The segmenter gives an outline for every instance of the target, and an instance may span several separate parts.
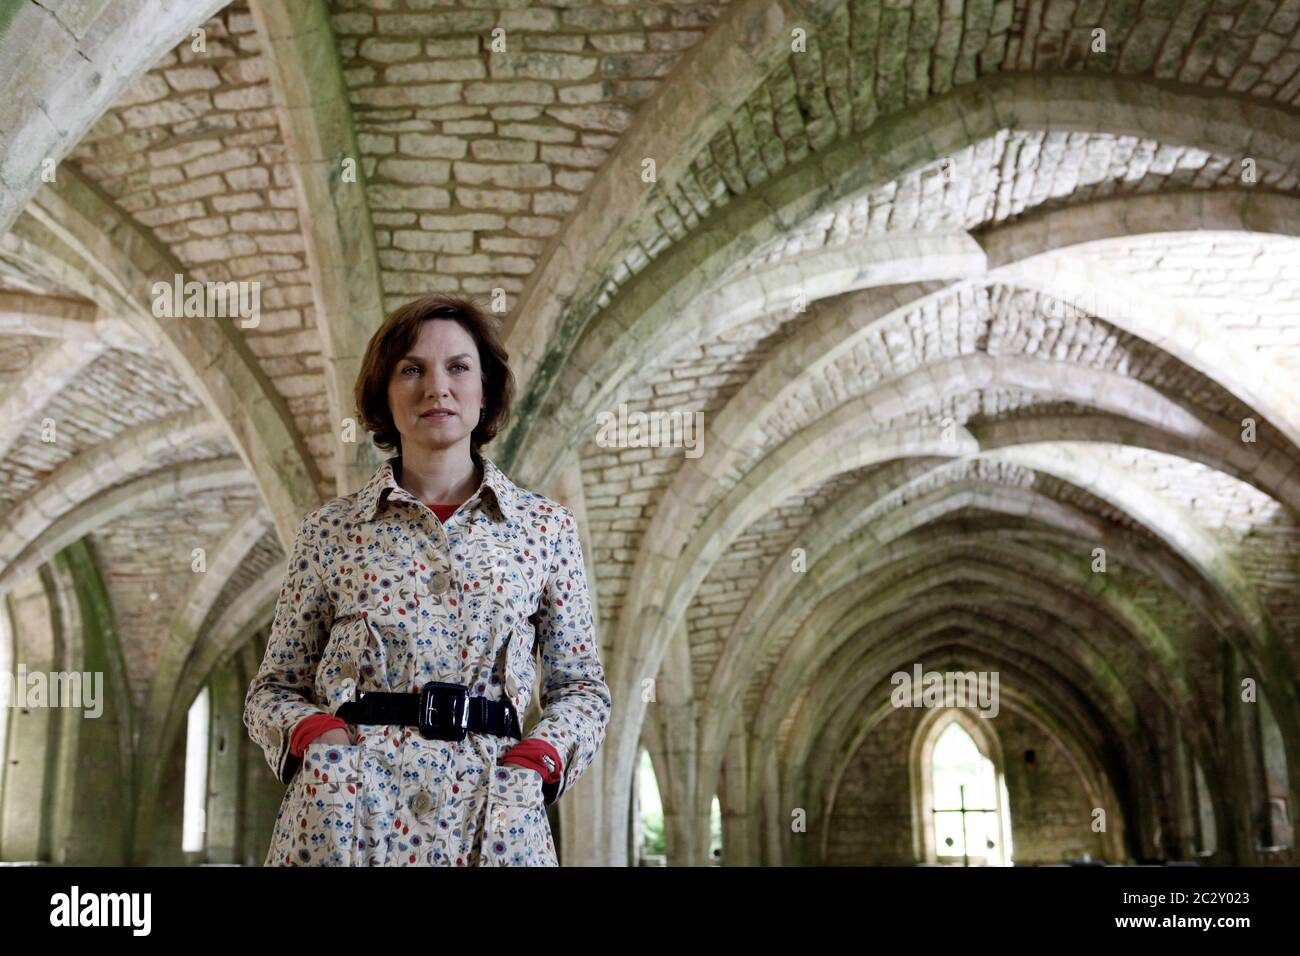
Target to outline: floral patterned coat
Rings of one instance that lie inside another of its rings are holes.
[[[400,455],[385,462],[360,492],[334,499],[305,517],[293,547],[262,664],[247,692],[243,722],[279,780],[287,784],[265,865],[558,865],[545,808],[577,782],[603,741],[612,705],[596,641],[574,512],[539,494],[516,487],[487,455],[478,455],[485,474],[479,488],[444,524],[393,478]],[[562,757],[562,780],[548,785],[536,770],[498,762],[515,738],[470,732],[462,742],[424,739],[416,727],[360,724],[358,743],[346,746],[311,742],[300,759],[289,752],[292,730],[305,716],[335,710],[364,691],[417,692],[429,680],[466,684],[471,696],[509,697],[522,721],[530,703],[539,656],[541,718],[524,736],[549,741]]]

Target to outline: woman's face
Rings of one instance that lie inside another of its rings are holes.
[[[475,340],[458,322],[448,319],[431,319],[423,322],[417,339],[395,366],[388,385],[389,410],[402,440],[402,450],[418,446],[430,451],[446,450],[469,441],[483,407],[483,377]],[[432,414],[435,409],[447,409],[451,414],[439,416]]]

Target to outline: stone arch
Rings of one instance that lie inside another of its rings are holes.
[[[203,625],[214,608],[226,583],[271,528],[265,510],[259,504],[236,519],[212,555],[206,573],[197,576],[173,624],[169,639],[151,679],[148,701],[139,719],[140,732],[137,750],[144,766],[153,766],[161,763],[171,741],[162,739],[162,731],[170,714],[181,705],[176,698],[190,658],[198,646]]]
[[[34,494],[15,504],[6,514],[4,528],[0,532],[0,569],[17,559],[29,545],[40,540],[58,518],[79,506],[94,500],[107,489],[124,484],[148,473],[153,463],[180,448],[221,438],[220,426],[203,411],[197,410],[177,417],[152,422],[131,429],[112,440],[86,450],[56,468]]]
[[[169,362],[222,425],[273,515],[282,546],[289,547],[302,515],[320,505],[320,477],[314,461],[292,423],[283,398],[276,393],[245,342],[229,322],[159,321],[153,314],[150,295],[152,279],[186,273],[184,267],[167,250],[72,170],[66,170],[57,182],[40,191],[25,212],[81,260],[92,279],[77,290],[106,310],[119,311],[150,340],[159,342]]]
[[[290,161],[301,208],[314,212],[302,222],[325,365],[326,391],[336,431],[346,418],[354,418],[352,390],[368,340],[385,316],[373,224],[366,199],[364,167],[356,162],[356,180],[345,184],[337,172],[344,158],[361,156],[327,4],[321,0],[302,0],[294,3],[254,0],[249,4],[262,37],[281,128],[293,154]],[[373,443],[366,441],[337,443],[335,480],[340,493],[362,486],[382,461]]]
[[[787,606],[776,583],[756,587],[755,594],[769,598],[768,607],[782,607],[782,615],[798,620],[803,617],[803,608],[812,608],[827,617],[828,627],[805,623],[802,629],[810,645],[820,646],[839,605],[825,596],[858,579],[874,580],[885,568],[906,568],[917,560],[928,561],[938,574],[962,545],[938,538],[938,546],[925,539],[908,547],[907,538],[919,524],[905,523],[895,531],[880,537],[870,536],[875,549],[870,562],[852,561],[861,546],[850,540],[809,567],[795,607]],[[725,718],[738,689],[747,685],[749,679],[736,674],[721,680],[722,665],[715,669],[701,722],[701,789],[706,789],[716,768],[718,741],[726,737]],[[1114,586],[1096,593],[1097,600],[1112,602],[1120,600],[1121,620],[1133,635],[1149,635],[1152,659],[1156,667],[1173,668],[1172,674],[1180,674],[1179,656],[1153,623]],[[1048,567],[1060,582],[1074,579],[1076,588],[1085,595],[1097,589],[1077,560],[1067,565],[1040,552],[1024,559],[1029,567]],[[754,634],[754,648],[739,653],[741,657],[762,656],[770,652],[763,649],[780,635],[764,636],[763,616],[749,616],[742,610],[732,634]],[[910,505],[922,522],[942,516],[943,511],[934,512],[922,498]],[[775,728],[764,723],[761,710],[753,727],[758,735],[775,733]],[[995,555],[1016,553],[1004,539],[985,560],[994,560]],[[941,494],[937,501],[950,511],[961,506],[960,502],[945,501]],[[798,639],[787,647],[787,657],[797,651]],[[1064,613],[1062,620],[1078,619],[1078,614]],[[826,570],[838,567],[835,576],[826,577]],[[902,600],[900,610],[908,607],[909,600]],[[1195,716],[1190,714],[1186,718],[1195,726]],[[1181,698],[1188,700],[1186,687]]]
[[[11,105],[6,110],[3,127],[0,173],[0,233],[5,232],[40,185],[43,159],[61,159],[125,91],[170,49],[229,0],[195,0],[179,5],[160,0],[102,0],[55,12],[38,3],[18,5],[0,33],[0,57],[7,65],[0,99]]]
[[[994,570],[964,559],[950,560],[943,565],[917,575],[918,580],[902,582],[882,592],[885,599],[879,611],[844,606],[845,601],[838,602],[822,617],[831,623],[826,629],[816,628],[825,638],[826,633],[842,634],[819,660],[806,667],[794,680],[768,686],[755,716],[755,725],[770,734],[787,718],[801,695],[790,688],[805,686],[798,681],[807,680],[811,686],[824,677],[829,680],[828,662],[847,655],[851,658],[862,651],[854,637],[867,627],[881,639],[864,645],[871,651],[886,655],[891,645],[887,632],[891,620],[916,625],[941,615],[927,607],[914,606],[929,593],[941,588],[980,586],[985,590],[970,593],[958,591],[959,605],[973,615],[978,612],[988,616],[996,607],[996,596],[1001,594],[1012,607],[1045,610],[1051,619],[1067,621],[1079,599],[1050,602],[1051,592],[1044,582],[1019,582],[1004,570]],[[1026,640],[1015,644],[1026,660],[1035,660],[1081,688],[1100,693],[1101,704],[1094,704],[1121,730],[1133,730],[1140,710],[1133,704],[1144,688],[1130,686],[1136,680],[1133,674],[1120,675],[1108,661],[1089,659],[1098,653],[1094,643],[1082,642],[1069,666],[1052,666],[1043,651]],[[1168,704],[1186,717],[1190,731],[1203,748],[1207,740],[1207,731],[1186,700],[1173,699]],[[829,698],[825,710],[836,712]],[[1157,687],[1164,697],[1168,690]],[[836,689],[837,696],[848,692]]]
[[[574,377],[598,367],[598,357],[615,348],[624,355],[645,354],[650,329],[674,328],[663,339],[689,340],[689,324],[699,302],[717,280],[761,242],[828,207],[1007,129],[1132,133],[1234,156],[1244,149],[1268,167],[1287,172],[1289,143],[1300,139],[1300,122],[1287,111],[1245,96],[1194,94],[1143,80],[1114,76],[995,74],[932,99],[915,112],[884,118],[868,129],[790,167],[740,201],[726,205],[706,229],[691,234],[636,276],[582,334],[589,347],[561,342],[548,362],[558,366],[563,352]],[[543,397],[525,397],[520,407],[536,407],[538,414],[513,428],[503,448],[503,460],[513,466],[521,448],[529,453],[516,464],[524,478],[545,486],[571,451],[571,439],[544,434],[573,396],[581,405],[602,386],[612,395],[608,366],[587,384],[557,376],[539,379]],[[1134,314],[1133,334],[1160,337],[1158,323],[1145,324]],[[1213,362],[1213,351],[1190,339],[1186,344]],[[1230,379],[1249,386],[1238,374]],[[1185,118],[1200,117],[1194,126]]]
[[[1107,773],[1088,749],[1079,744],[1071,735],[1062,731],[1053,715],[1036,702],[1012,689],[1002,690],[1004,707],[1036,725],[1065,752],[1081,782],[1089,788],[1088,795],[1099,806],[1120,806],[1120,801],[1111,784]],[[851,756],[890,710],[889,704],[879,706],[863,723],[861,727],[846,737],[848,742],[840,749]],[[1116,813],[1117,825],[1107,830],[1107,846],[1116,859],[1124,859],[1124,816]],[[841,764],[828,788],[827,801],[819,801],[818,805],[833,805],[834,792],[848,760]],[[823,860],[828,850],[829,829],[824,827],[820,834],[820,853]],[[923,859],[919,851],[916,859]]]
[[[863,486],[861,494],[843,497],[836,507],[818,520],[807,536],[826,541],[835,541],[845,530],[853,527],[853,515],[879,496],[898,490],[887,483],[872,483]],[[776,605],[788,590],[789,577],[778,563],[773,565],[755,590],[755,600],[743,609],[732,629],[733,633],[745,633],[753,629],[753,616],[759,607]],[[729,640],[724,644],[723,656],[715,667],[706,701],[726,701],[732,696],[728,689],[745,683],[735,671],[736,664],[746,657],[741,644]],[[1099,528],[1093,527],[1085,532],[1097,538],[1104,537]],[[1010,427],[1009,432],[1019,431]],[[1013,420],[1009,425],[1018,424]]]
[[[1063,717],[1047,710],[1040,699],[1047,689],[1038,680],[1025,678],[1003,654],[974,648],[963,650],[946,636],[947,623],[937,619],[934,628],[895,647],[896,659],[925,659],[928,667],[966,669],[971,658],[979,657],[1014,677],[999,688],[1002,705],[1016,712],[1034,715],[1038,724],[1063,748],[1081,779],[1096,784],[1100,806],[1126,807],[1111,778],[1123,776],[1123,771],[1110,756]],[[889,699],[889,676],[895,665],[891,661],[873,663],[865,655],[849,670],[861,701],[877,699],[881,702],[869,711],[866,719],[855,724],[851,716],[862,708],[851,689],[838,707],[827,711],[833,718],[821,727],[826,746],[795,746],[804,755],[792,754],[786,760],[788,770],[774,774],[781,780],[807,781],[808,793],[797,796],[794,789],[782,799],[810,798],[813,805],[823,808],[823,820],[833,805],[835,791],[848,763],[864,739],[893,709]],[[989,634],[988,627],[973,621],[976,636]],[[760,758],[775,762],[777,755],[759,754]],[[827,833],[818,833],[819,842],[825,848]]]
[[[39,540],[27,546],[0,571],[0,592],[12,586],[14,581],[87,533],[134,509],[151,504],[161,504],[182,495],[218,488],[245,486],[248,482],[248,473],[238,459],[231,456],[200,462],[167,467],[128,481],[67,511],[50,523]]]
[[[675,490],[664,498],[664,504],[655,519],[655,524],[659,524],[661,519],[663,523],[663,527],[688,528],[692,526],[694,522],[681,513],[689,506],[690,497],[693,495],[692,485],[696,488],[704,488],[707,484],[705,480],[698,481],[698,483],[684,483],[686,473],[694,467],[693,463],[688,465],[679,477],[680,485],[675,485]],[[637,585],[635,582],[632,589],[629,593],[629,601],[624,611],[624,616],[620,621],[631,627],[635,621],[639,632],[642,621],[637,619],[637,615],[628,611],[628,606],[635,610],[638,605],[636,601],[640,600],[637,595]],[[1250,620],[1255,620],[1256,624],[1261,623],[1257,614],[1253,614],[1249,610],[1252,600],[1251,594],[1248,589],[1244,592],[1239,592],[1240,596],[1248,603],[1242,606],[1246,608],[1244,618]],[[673,561],[678,568],[682,565],[676,563],[681,551],[661,545],[664,554],[673,553]],[[753,412],[753,408],[746,408],[744,417],[737,414],[737,420],[745,420],[752,424],[755,419]],[[616,648],[623,649],[632,646],[624,639],[625,633],[620,633],[620,637],[616,641]],[[713,514],[728,514],[735,515],[736,511],[728,511],[726,502],[721,508]],[[711,467],[717,468],[720,459],[716,455],[710,461]],[[646,549],[651,556],[649,561],[654,561],[655,548]],[[810,441],[806,434],[801,434],[800,438],[806,443]],[[722,440],[724,445],[728,447],[734,446],[723,437]],[[647,541],[654,541],[654,533],[651,532],[647,537]],[[635,580],[648,580],[654,576],[647,578],[637,575]],[[681,503],[685,497],[686,505]],[[646,555],[642,554],[642,559],[646,559]],[[707,540],[707,535],[701,536]],[[706,523],[706,531],[708,531],[708,526]],[[707,560],[704,565],[707,567]],[[828,442],[828,444],[833,444],[833,442]]]
[[[282,565],[272,565],[257,580],[238,603],[227,606],[211,627],[207,637],[186,660],[184,668],[178,673],[170,699],[154,701],[164,709],[150,710],[149,737],[140,739],[144,752],[169,753],[183,726],[188,703],[223,660],[237,653],[254,635],[268,626],[272,618],[284,570]],[[135,851],[137,859],[144,859],[148,852],[152,809],[157,797],[158,781],[165,768],[160,760],[143,763],[138,786]]]
[[[871,688],[884,680],[894,661],[900,659],[915,659],[914,655],[901,650],[878,649],[873,642],[860,658],[862,668],[878,668],[874,676],[860,674],[848,661],[837,661],[822,669],[822,678],[836,693],[835,698],[826,697],[820,711],[825,714],[840,715],[853,712],[855,706],[851,700],[863,687]],[[797,720],[797,739],[803,741],[802,745],[790,742],[787,748],[797,752],[801,745],[804,752],[819,755],[820,760],[834,749],[828,746],[834,735],[823,729],[821,717]],[[917,628],[904,617],[887,619],[879,627],[881,635],[898,635],[900,629],[910,637],[898,637],[897,641],[907,641]],[[977,618],[967,622],[954,614],[941,612],[933,617],[936,630],[947,630],[954,621],[978,633],[982,628]],[[799,757],[791,756],[792,766],[791,779],[814,782],[824,777],[824,772],[804,767]],[[1129,765],[1140,774],[1144,765],[1144,755],[1133,753],[1127,757]],[[1213,753],[1203,753],[1203,757],[1212,774],[1219,762]],[[755,759],[761,763],[769,757],[767,751],[760,747],[755,749]],[[800,700],[816,699],[818,695],[814,686]],[[1000,596],[990,598],[990,607],[1000,606]],[[756,777],[764,778],[764,769],[760,766],[754,769]],[[1133,740],[1132,736],[1114,735],[1127,743]],[[886,686],[879,694],[887,698],[889,690]],[[1058,691],[1051,696],[1054,701],[1061,697]],[[916,616],[918,620],[926,620],[923,612]],[[838,680],[831,678],[832,672],[842,678]],[[989,648],[981,644],[982,652]]]
[[[807,691],[790,697],[786,713],[774,715],[781,723],[794,718],[796,729],[785,739],[782,758],[802,768],[809,760],[829,760],[836,751],[821,745],[836,739],[833,730],[845,713],[859,706],[865,688],[888,701],[890,691],[889,678],[902,661],[915,661],[937,652],[954,638],[947,636],[957,631],[979,640],[969,646],[969,654],[1009,669],[1024,686],[1059,704],[1058,725],[1093,751],[1097,760],[1103,763],[1105,743],[1120,739],[1138,726],[1138,712],[1125,712],[1134,697],[1127,687],[1099,686],[1079,663],[1060,667],[1047,652],[1035,648],[1029,638],[1018,626],[1005,629],[992,601],[974,594],[953,609],[905,611],[897,616],[912,629],[907,635],[891,634],[888,621],[875,617],[859,616],[847,619],[853,637],[841,642],[833,658],[811,678]],[[852,683],[835,682],[831,667],[855,676]],[[764,755],[755,752],[756,774],[761,772]],[[822,779],[821,774],[811,774],[807,780]],[[1089,696],[1100,687],[1100,698]]]
[[[634,583],[623,618],[630,626],[634,621],[642,634],[641,646],[630,648],[653,660],[659,654],[655,643],[658,630],[646,627],[660,613],[668,624],[675,624],[688,600],[720,550],[777,497],[813,486],[833,474],[896,457],[945,451],[929,436],[919,436],[914,447],[896,449],[890,446],[900,439],[890,434],[881,435],[881,446],[866,449],[858,448],[855,421],[847,414],[833,424],[824,419],[771,454],[714,508],[704,524],[694,531],[688,547],[667,547],[648,538],[642,556],[656,553],[659,547],[675,551],[664,576],[671,583],[663,590],[666,612],[651,604],[645,617],[637,613],[639,595]],[[1183,527],[1170,528],[1162,506],[1149,494],[1142,495],[1134,483],[1111,479],[1105,492],[1121,509],[1150,520],[1161,535],[1205,574],[1215,576],[1221,560],[1207,557],[1216,550],[1212,543]],[[1095,463],[1085,478],[1058,461],[1053,472],[1088,487],[1099,471]],[[630,680],[634,658],[620,658],[621,669],[616,675],[616,681]],[[621,634],[615,645],[619,651],[630,651]],[[673,521],[667,527],[690,528],[692,523]],[[666,503],[660,514],[666,514],[676,501]],[[638,580],[661,580],[659,574]],[[1222,590],[1230,594],[1233,588],[1225,584]]]
[[[685,173],[692,160],[788,53],[790,22],[824,26],[842,5],[840,0],[738,0],[732,3],[647,104],[642,108],[588,188],[585,202],[569,217],[564,231],[551,243],[524,290],[505,333],[505,346],[515,357],[517,379],[525,389],[532,380],[555,374],[544,359],[545,347],[565,336],[566,313],[586,313],[595,306],[602,278],[648,208],[648,191],[626,189],[627,166],[649,156],[656,157],[659,179],[672,180]],[[514,316],[528,316],[528,324],[514,320]]]
[[[880,660],[867,653],[843,666],[852,679],[839,688],[835,705],[822,708],[829,718],[812,721],[817,730],[804,723],[781,755],[789,769],[780,779],[807,782],[813,794],[819,793],[819,781],[835,782],[867,733],[892,709],[890,675],[898,661],[925,659],[927,666],[968,669],[972,658],[989,662],[1013,678],[999,685],[1000,696],[1038,714],[1038,720],[1067,752],[1082,779],[1096,782],[1101,789],[1090,795],[1103,806],[1120,807],[1125,814],[1131,813],[1130,786],[1122,786],[1131,775],[1144,776],[1149,770],[1129,743],[1130,737],[1105,736],[1105,725],[1079,719],[1073,707],[1059,713],[1047,709],[1044,702],[1064,694],[1067,701],[1079,696],[1071,685],[1055,686],[1043,675],[1027,671],[998,648],[985,643],[996,635],[989,623],[941,613],[925,624],[921,633],[896,640]],[[861,701],[880,700],[869,721],[854,725],[851,715],[861,709]],[[982,641],[979,645],[965,645],[948,637],[954,623]],[[761,752],[755,756],[761,761],[774,761],[778,755]],[[830,797],[816,799],[815,806],[830,807]],[[816,733],[826,744],[814,747],[810,740]]]
[[[808,582],[809,600],[801,600],[791,611],[791,618],[801,622],[778,665],[783,672],[793,671],[801,678],[808,675],[839,646],[839,641],[826,638],[826,633],[846,615],[852,615],[866,592],[882,602],[880,607],[904,620],[915,593],[911,588],[888,602],[894,582],[862,591],[853,587],[858,578],[847,568],[835,576]],[[1105,634],[1112,629],[1117,634],[1153,627],[1131,605],[1121,604],[1114,594],[1106,596],[1111,606],[1090,608],[1083,589],[1084,579],[1063,577],[1055,567],[1046,569],[1060,593],[1053,593],[1045,581],[1035,577],[1017,581],[1010,568],[986,554],[984,574],[1007,572],[1008,602],[1015,593],[1026,596],[1026,606],[1034,606],[1065,624],[1088,619]],[[932,589],[934,580],[941,580],[947,569],[934,561],[952,562],[957,569],[965,553],[980,546],[963,541],[961,547],[918,549],[913,557],[896,557],[893,565],[901,576],[918,575],[914,588]],[[1167,662],[1152,659],[1156,655],[1145,642],[1146,634],[1137,633],[1147,661],[1171,681],[1167,691],[1178,687],[1180,670],[1169,671]],[[1116,688],[1118,679],[1103,662],[1078,662],[1094,670],[1099,687]],[[1045,555],[1003,545],[997,550],[1021,564],[1046,561]],[[772,731],[762,716],[769,702],[764,697],[754,725]],[[769,625],[762,630],[768,644],[774,629]],[[881,562],[874,562],[877,573],[886,566]],[[705,718],[715,718],[716,712],[710,709]],[[727,727],[718,727],[715,732],[726,733]],[[716,730],[706,721],[706,730]],[[783,709],[779,704],[775,709],[777,715]],[[716,739],[710,733],[704,741]]]

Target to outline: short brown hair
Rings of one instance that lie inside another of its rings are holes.
[[[508,417],[513,403],[514,379],[508,364],[508,354],[500,342],[495,321],[471,299],[443,294],[429,294],[400,307],[391,312],[369,341],[354,388],[354,399],[362,424],[371,432],[376,446],[387,451],[400,449],[400,435],[391,416],[387,395],[393,369],[418,338],[423,322],[432,319],[448,319],[458,322],[474,339],[480,356],[485,416],[471,433],[471,449],[475,455],[498,434]]]

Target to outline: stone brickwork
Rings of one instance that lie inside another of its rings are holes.
[[[1125,242],[1104,243],[1083,253],[1108,267],[1118,269],[1159,293],[1188,302],[1247,347],[1293,373],[1300,372],[1300,332],[1295,321],[1296,302],[1300,300],[1300,240],[1281,236],[1245,237],[1236,233],[1204,233],[1141,237]]]
[[[260,366],[287,403],[292,418],[316,457],[329,460],[336,451],[333,425],[322,411],[320,336],[315,324],[298,202],[287,167],[284,140],[272,99],[262,45],[246,5],[236,2],[205,24],[205,49],[200,53],[185,41],[160,60],[95,126],[68,157],[127,212],[167,245],[185,267],[186,280],[260,282],[260,324],[243,332]],[[172,281],[172,276],[149,276],[150,281]]]
[[[1117,4],[1054,2],[1048,19],[1041,17],[1042,5],[1008,0],[980,0],[960,5],[931,2],[896,4],[859,0],[844,7],[832,30],[809,38],[807,55],[796,55],[753,96],[692,164],[692,178],[664,186],[654,214],[623,259],[624,267],[603,291],[602,306],[612,298],[614,289],[697,224],[703,216],[816,151],[877,121],[995,71],[1095,70],[1148,75],[1290,103],[1300,102],[1300,4],[1276,4],[1271,17],[1248,13],[1215,13],[1207,2],[1148,5],[1135,22],[1117,20]],[[1141,181],[1147,172],[1177,182],[1207,182],[1228,175],[1226,158],[1135,139],[1060,135],[1014,145],[1012,170],[1061,164],[1073,175],[1096,176],[1108,167],[1127,181],[1120,189]],[[1091,30],[1100,27],[1108,31],[1106,54],[1090,52]],[[1017,207],[1032,193],[1023,186],[1012,194]],[[972,187],[970,196],[991,196],[991,192]]]
[[[50,417],[55,425],[55,442],[44,442],[39,427],[23,437],[0,464],[0,501],[9,504],[19,501],[41,485],[43,477],[85,450],[114,439],[135,426],[188,411],[199,405],[165,363],[149,357],[113,350],[99,358],[42,410],[41,418]],[[13,359],[31,355],[20,348],[13,353]],[[10,343],[5,339],[6,355]]]
[[[826,246],[838,246],[894,231],[971,230],[1000,224],[1035,210],[1059,208],[1108,197],[1149,193],[1161,190],[1231,188],[1241,184],[1240,157],[1212,154],[1197,148],[1128,136],[1058,131],[1005,131],[817,216],[773,240],[744,264],[750,269],[768,266],[792,255]],[[1273,190],[1295,181],[1286,172],[1267,166],[1259,172],[1259,183]]]
[[[1013,857],[1017,865],[1057,864],[1082,858],[1085,852],[1094,859],[1106,858],[1103,844],[1091,830],[1091,807],[1082,796],[1083,785],[1068,756],[1052,738],[1018,713],[1006,712],[990,720],[1008,757],[1005,770],[1013,825]],[[830,825],[837,834],[826,860],[827,865],[912,865],[919,862],[913,844],[913,811],[907,775],[908,753],[922,711],[900,710],[889,714],[849,761],[837,792],[836,808]],[[1033,763],[1026,762],[1026,752],[1033,751]]]
[[[511,307],[544,250],[628,126],[639,103],[653,96],[659,82],[716,18],[719,4],[699,4],[680,7],[485,8],[404,12],[365,2],[336,4],[333,20],[354,112],[376,230],[386,307],[392,308],[427,290],[485,295],[502,288]],[[504,30],[505,53],[491,48],[494,29]]]
[[[825,860],[826,864],[854,866],[863,864],[905,866],[919,862],[913,847],[913,814],[910,790],[908,753],[916,726],[924,712],[909,710],[899,710],[887,716],[851,757],[840,780],[830,823],[836,834]]]
[[[266,577],[279,575],[284,558],[272,533],[267,533],[239,562],[235,571],[224,583],[220,594],[214,602],[204,623],[205,627],[215,625],[222,611],[238,604],[241,595],[251,591]]]
[[[229,525],[231,515],[243,511],[256,501],[256,493],[250,488],[187,497],[183,511],[171,503],[142,510],[91,535],[113,605],[128,678],[137,708],[144,706],[159,659],[167,645],[172,623],[198,573],[192,570],[192,548],[200,547],[211,550]]]

